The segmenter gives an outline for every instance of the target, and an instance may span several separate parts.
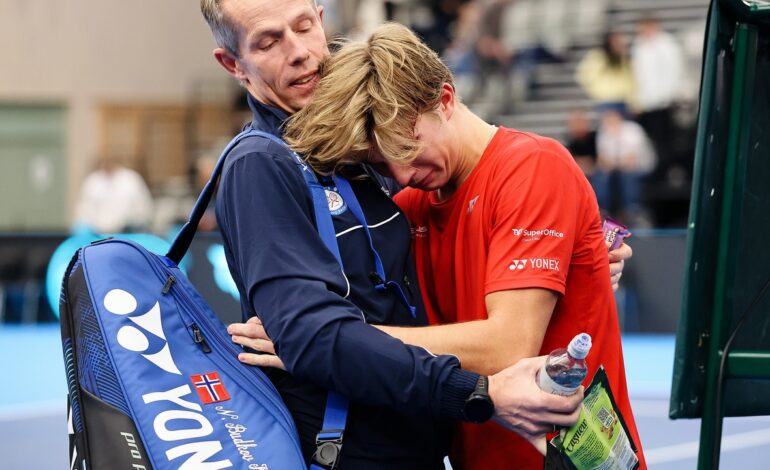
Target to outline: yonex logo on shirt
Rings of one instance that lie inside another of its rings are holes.
[[[555,271],[560,271],[559,266],[560,261],[558,260],[542,258],[533,258],[529,260],[532,267],[536,269],[541,269]]]
[[[512,262],[509,266],[509,270],[521,270],[525,269],[527,264],[527,260],[512,260]]]
[[[527,269],[528,266],[533,269],[538,269],[554,271],[560,271],[559,265],[560,261],[558,260],[542,258],[528,258],[530,259],[518,260],[513,260],[509,266],[508,269],[512,271],[517,270],[522,270]]]

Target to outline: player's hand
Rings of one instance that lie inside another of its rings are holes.
[[[617,249],[609,252],[611,283],[614,292],[619,288],[619,282],[621,278],[624,267],[624,261],[632,256],[633,252],[630,246],[624,243]],[[609,249],[609,242],[606,243]]]
[[[584,391],[582,386],[573,396],[565,397],[543,392],[536,383],[536,373],[542,368],[547,356],[523,359],[495,375],[489,377],[489,392],[495,407],[495,414],[493,419],[507,429],[517,433],[530,442],[544,455],[546,448],[545,434],[555,430],[555,426],[570,427],[578,420]]]
[[[258,352],[258,354],[245,352],[239,354],[238,359],[245,364],[262,367],[269,367],[287,370],[281,359],[276,355],[273,343],[267,334],[260,319],[255,316],[248,319],[246,323],[234,323],[228,326],[227,331],[231,336],[233,342],[242,346],[250,348]]]

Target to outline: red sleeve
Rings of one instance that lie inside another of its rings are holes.
[[[411,188],[404,188],[393,197],[393,200],[404,213],[410,222],[414,220],[416,214],[414,214],[417,197],[419,195],[415,189]]]
[[[537,147],[523,155],[519,154],[502,160],[502,168],[495,172],[495,181],[489,187],[495,190],[494,196],[491,200],[493,218],[490,235],[485,288],[485,294],[502,290],[538,287],[552,290],[564,295],[566,282],[576,236],[579,200],[578,181],[572,159],[567,151],[558,144],[545,149]]]

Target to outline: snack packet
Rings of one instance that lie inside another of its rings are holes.
[[[636,444],[630,439],[630,434],[614,400],[604,368],[600,367],[586,391],[579,418],[576,424],[568,429],[563,429],[550,441],[546,461],[546,468],[586,470],[592,469],[613,470],[633,470],[639,467]],[[554,455],[558,450],[559,456]]]
[[[609,217],[605,217],[603,224],[603,229],[605,240],[610,243],[609,251],[612,251],[618,248],[623,244],[624,240],[632,235],[625,225]]]

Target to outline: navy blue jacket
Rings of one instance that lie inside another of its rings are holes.
[[[366,324],[421,326],[427,322],[410,255],[410,232],[404,215],[386,193],[383,184],[360,169],[361,178],[350,178],[351,185],[365,214],[375,246],[381,256],[388,279],[411,285],[405,290],[418,311],[415,319],[391,291],[376,291],[368,275],[375,269],[365,233],[349,209],[332,216],[345,271],[344,277],[334,256],[326,248],[316,230],[311,196],[298,167],[286,148],[265,138],[245,139],[231,151],[224,167],[217,199],[217,217],[223,235],[228,265],[239,290],[244,318],[259,315],[289,373],[267,370],[294,416],[307,459],[315,449],[315,437],[321,426],[327,390],[334,389],[351,399],[342,457],[342,468],[422,469],[443,468],[441,462],[448,449],[451,432],[450,418],[461,418],[462,405],[473,389],[478,375],[461,369],[454,356],[435,356],[421,348],[407,345]],[[254,128],[280,136],[286,112],[264,105],[249,97]]]

